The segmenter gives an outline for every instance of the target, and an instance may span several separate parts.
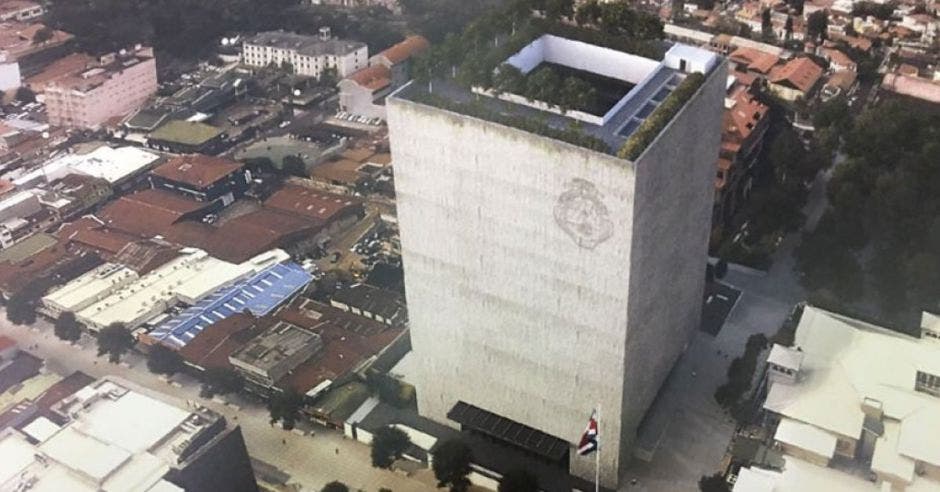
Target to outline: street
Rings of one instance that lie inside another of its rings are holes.
[[[314,436],[305,436],[271,427],[269,423],[268,410],[258,403],[238,397],[226,396],[237,409],[218,400],[208,400],[199,397],[199,383],[188,376],[174,376],[176,384],[170,384],[147,370],[145,360],[142,355],[134,353],[125,356],[122,363],[117,365],[108,363],[105,358],[97,359],[94,341],[87,336],[82,339],[80,349],[54,337],[51,324],[39,319],[32,327],[11,325],[5,318],[5,313],[0,312],[0,333],[17,340],[21,348],[34,347],[28,351],[45,360],[48,369],[64,376],[78,370],[95,377],[113,375],[181,400],[193,400],[226,416],[228,420],[241,426],[249,453],[254,458],[274,466],[291,476],[287,483],[298,484],[303,491],[318,491],[329,481],[340,480],[354,490],[375,492],[384,487],[399,492],[419,492],[435,490],[433,476],[429,469],[410,477],[371,467],[369,446],[344,438],[341,432],[316,426]]]

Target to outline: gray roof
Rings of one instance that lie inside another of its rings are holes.
[[[315,36],[303,35],[281,31],[261,32],[244,42],[248,45],[269,46],[296,51],[301,54],[311,56],[334,55],[345,55],[365,47],[366,43],[336,39],[322,40]]]

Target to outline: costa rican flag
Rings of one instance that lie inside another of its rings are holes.
[[[598,434],[597,411],[594,410],[590,418],[588,425],[581,438],[578,448],[579,455],[586,456],[598,450]]]

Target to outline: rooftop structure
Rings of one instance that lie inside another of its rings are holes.
[[[360,215],[364,214],[362,200],[353,196],[341,195],[295,185],[286,185],[267,199],[264,203],[265,207],[298,215],[312,220],[321,225],[330,223],[352,215]]]
[[[392,90],[396,89],[409,80],[410,76],[408,62],[410,58],[428,49],[430,43],[421,35],[411,35],[402,41],[371,57],[369,61],[369,66],[353,73],[339,83],[340,95],[340,108],[355,115],[385,118],[384,99]]]
[[[77,492],[107,490],[164,492],[194,490],[196,485],[189,477],[192,472],[207,474],[225,489],[252,492],[257,490],[238,429],[227,427],[224,417],[204,409],[193,411],[170,404],[130,387],[128,382],[106,379],[84,387],[61,401],[52,410],[61,417],[62,425],[41,416],[19,430],[10,429],[0,432],[0,452],[4,457],[4,466],[0,474],[0,490],[51,490]],[[217,459],[230,461],[221,467],[206,466],[205,454],[218,454]]]
[[[798,326],[792,350],[775,347],[768,362],[773,378],[763,407],[781,420],[774,437],[794,459],[787,458],[787,466],[802,459],[824,468],[838,458],[869,462],[880,485],[869,484],[852,490],[885,490],[881,484],[894,490],[932,490],[940,487],[940,442],[933,437],[940,425],[940,344],[930,338],[915,338],[807,305]],[[795,467],[775,477],[776,483],[790,483],[787,475],[801,468]],[[824,469],[814,474],[847,474]],[[847,484],[854,480],[846,475],[840,480]],[[797,490],[779,485],[772,490]]]
[[[119,279],[132,280],[119,288],[108,287],[110,280],[96,279],[101,271],[93,271],[62,287],[68,295],[69,303],[84,306],[75,313],[77,318],[91,330],[96,331],[114,322],[121,322],[132,330],[178,303],[193,304],[225,285],[253,274],[284,259],[281,255],[275,254],[264,255],[240,264],[234,264],[213,258],[201,250],[189,248],[181,251],[178,257],[142,276],[124,271],[123,267],[114,266]],[[53,301],[60,298],[53,296]],[[89,303],[87,299],[95,300]]]
[[[258,382],[267,387],[272,386],[283,377],[321,350],[323,343],[319,335],[313,332],[284,321],[278,321],[243,347],[232,354],[229,358],[231,364],[245,373],[249,380]]]
[[[178,315],[160,324],[148,334],[149,338],[175,348],[184,347],[207,327],[237,313],[249,312],[256,317],[265,316],[278,306],[289,300],[312,280],[312,276],[295,263],[277,263],[248,278],[217,290]]]
[[[771,91],[788,100],[794,100],[808,97],[817,85],[823,74],[823,69],[807,57],[797,57],[780,66],[776,66],[770,73],[768,79]]]
[[[257,334],[256,324],[257,320],[253,315],[239,312],[212,323],[200,331],[187,343],[179,349],[179,354],[188,365],[198,370],[217,369],[234,369],[228,359],[230,355],[244,346]]]
[[[185,195],[197,201],[209,202],[219,200],[226,206],[244,193],[251,179],[251,175],[242,164],[228,159],[197,154],[190,154],[175,157],[153,170],[150,177],[151,185],[155,188],[161,188]]]
[[[104,145],[88,153],[82,154],[75,153],[63,156],[46,163],[41,167],[30,173],[18,178],[17,183],[32,183],[42,179],[50,181],[62,178],[70,174],[80,174],[103,179],[113,186],[117,186],[146,171],[159,160],[160,156],[136,147],[129,146],[114,148]]]
[[[180,152],[199,152],[207,148],[224,135],[221,129],[204,123],[179,120],[170,120],[149,135],[148,140],[150,147]]]
[[[319,78],[325,69],[333,69],[339,77],[344,77],[366,66],[368,62],[368,48],[364,43],[330,38],[328,33],[324,36],[309,36],[279,31],[259,33],[243,42],[242,62],[250,66],[263,67],[273,63],[279,65],[286,63],[291,64],[295,74]]]
[[[137,235],[143,238],[150,238],[157,235],[164,235],[172,225],[184,220],[198,217],[205,213],[208,204],[186,198],[170,191],[151,189],[146,189],[120,198],[104,206],[97,215],[105,225],[124,232]]]
[[[458,405],[495,415],[509,423],[567,443],[565,449],[542,456],[554,467],[594,481],[595,459],[579,457],[573,448],[594,405],[600,403],[606,416],[599,430],[608,451],[600,454],[600,480],[603,487],[616,488],[632,448],[640,422],[693,333],[699,328],[709,225],[714,197],[714,156],[718,154],[720,121],[727,74],[725,61],[711,52],[678,44],[651,58],[589,43],[593,31],[573,29],[570,37],[518,29],[535,37],[501,44],[507,55],[502,62],[492,53],[482,55],[499,73],[516,71],[525,76],[545,63],[589,81],[597,77],[633,86],[598,114],[562,110],[526,96],[479,86],[468,90],[447,79],[410,83],[388,98],[387,105],[411,342],[418,362],[413,382],[421,415],[457,427]],[[520,447],[513,436],[497,435],[506,446]],[[484,424],[473,431],[492,436]]]
[[[334,307],[390,325],[399,325],[404,323],[406,317],[405,306],[400,294],[364,284],[360,284],[350,287],[336,290],[330,302]]]
[[[95,303],[100,301],[136,281],[139,277],[135,271],[118,264],[106,263],[65,285],[50,292],[42,298],[42,302],[52,317],[56,318],[63,312],[78,312]]]

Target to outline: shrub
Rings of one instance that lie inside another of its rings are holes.
[[[666,99],[649,115],[635,132],[625,142],[618,152],[618,157],[630,160],[638,158],[642,153],[692,96],[704,82],[705,78],[703,74],[697,72],[688,75]]]

